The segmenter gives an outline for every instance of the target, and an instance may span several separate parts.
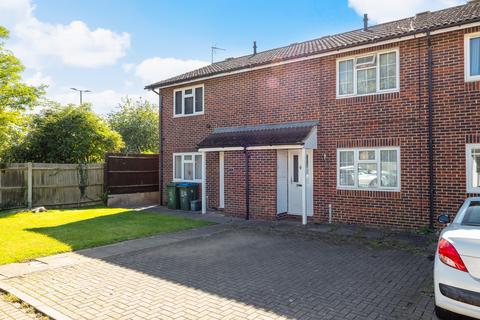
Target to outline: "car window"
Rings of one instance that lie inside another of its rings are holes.
[[[470,203],[470,205],[466,211],[464,218],[463,217],[462,225],[479,226],[480,226],[480,203],[479,201],[475,201]]]

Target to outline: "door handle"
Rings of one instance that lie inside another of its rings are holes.
[[[297,187],[302,187],[302,184],[297,184]]]

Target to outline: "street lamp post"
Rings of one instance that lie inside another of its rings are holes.
[[[87,93],[92,91],[88,90],[84,90],[73,88],[69,88],[72,90],[79,92],[80,98],[80,105],[82,105],[83,101],[83,93]]]

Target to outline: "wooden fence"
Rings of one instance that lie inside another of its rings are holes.
[[[110,153],[105,155],[105,162],[104,185],[109,195],[138,193],[155,192],[159,191],[159,154],[114,154]]]
[[[103,176],[104,164],[89,164],[85,165],[71,164],[17,163],[19,164],[0,164],[0,209],[43,206],[77,206],[97,204],[102,203],[103,185]]]

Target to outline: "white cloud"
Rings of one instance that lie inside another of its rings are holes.
[[[68,24],[53,24],[40,21],[34,15],[34,7],[29,0],[1,0],[0,5],[0,21],[11,31],[12,41],[10,47],[28,67],[34,67],[39,70],[47,63],[55,63],[59,61],[66,65],[91,68],[114,64],[119,58],[123,57],[130,45],[130,35],[126,33],[116,33],[108,29],[98,28],[92,31],[83,21],[73,21]]]
[[[126,72],[130,72],[135,65],[136,64],[130,63],[124,63],[122,66],[123,71]]]
[[[32,0],[0,0],[0,24],[9,29],[11,38],[6,44],[27,67],[24,78],[26,83],[33,85],[47,84],[46,97],[62,104],[79,104],[79,93],[72,91],[70,87],[83,88],[82,83],[62,83],[62,73],[68,73],[70,78],[78,71],[70,67],[92,68],[116,64],[125,54],[130,45],[130,35],[126,33],[119,33],[103,28],[92,28],[82,21],[73,21],[63,24],[58,24],[46,21],[40,21],[35,15],[35,6]],[[154,103],[158,103],[158,97],[152,93],[143,90],[143,86],[131,72],[129,79],[125,79],[122,86],[114,89],[115,81],[104,90],[83,94],[83,101],[91,103],[94,111],[100,114],[105,114],[114,110],[125,96],[147,99]],[[124,64],[123,69],[132,72],[135,64]],[[91,70],[92,77],[99,71]],[[88,84],[89,89],[93,86]]]
[[[45,75],[40,71],[36,71],[33,75],[25,78],[25,83],[35,86],[46,85],[50,87],[52,87],[54,84],[53,80],[51,76]]]
[[[27,20],[31,18],[33,13],[34,7],[29,0],[2,0],[0,3],[0,20],[2,25],[10,28],[14,25],[19,21],[23,21]]]
[[[143,61],[135,67],[135,75],[142,79],[147,84],[162,80],[190,71],[203,67],[210,63],[206,61],[196,60],[184,60],[173,58],[166,58],[154,57]]]
[[[467,2],[466,0],[392,0],[348,0],[349,7],[355,10],[355,12],[361,16],[365,13],[367,13],[372,21],[380,23],[399,19],[415,15],[417,13],[427,11],[432,11],[463,4]]]

